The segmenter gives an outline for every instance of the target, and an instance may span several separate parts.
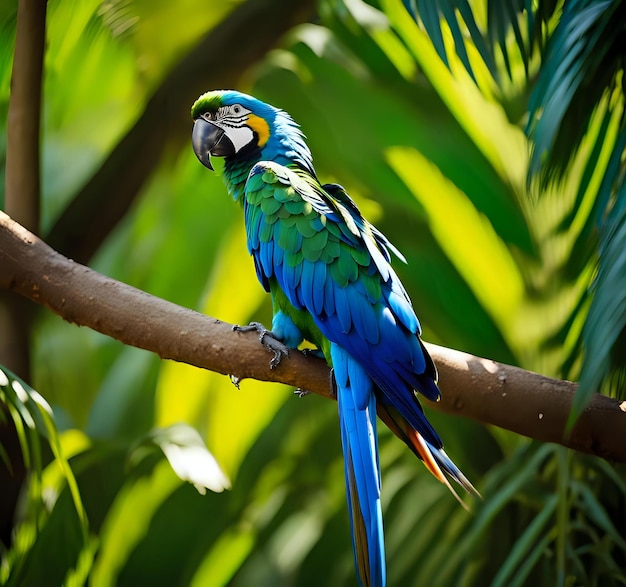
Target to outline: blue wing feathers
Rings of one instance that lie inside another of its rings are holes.
[[[350,302],[350,309],[352,321],[358,337],[363,339],[373,346],[377,346],[380,341],[379,331],[375,309],[368,301],[366,296],[355,293],[354,290],[362,289],[357,287],[350,287],[348,295]]]
[[[346,335],[350,333],[352,325],[350,305],[350,301],[346,287],[334,287],[335,309],[335,314],[337,322],[328,324],[327,329],[330,334],[335,336],[329,339],[339,338],[341,334]],[[340,329],[337,333],[333,332],[333,328],[338,326]]]
[[[261,267],[259,258],[255,257],[253,259],[256,273],[259,281],[264,288],[266,292],[270,292],[270,283],[263,268]]]
[[[339,202],[333,206],[331,199],[324,200],[314,187],[292,171],[275,163],[261,162],[254,167],[249,176],[262,177],[264,181],[253,181],[246,189],[260,191],[271,180],[273,197],[252,197],[259,205],[245,207],[260,209],[262,213],[246,214],[254,229],[249,229],[249,245],[255,258],[261,258],[259,279],[267,283],[268,278],[276,277],[278,284],[296,309],[307,308],[313,316],[323,320],[319,326],[325,336],[346,348],[369,368],[371,377],[378,381],[386,382],[394,403],[404,410],[411,405],[412,421],[425,420],[411,390],[416,389],[430,399],[438,399],[438,388],[430,380],[430,373],[424,374],[428,366],[421,342],[415,334],[420,332],[420,325],[404,289],[388,262],[390,249],[396,251],[379,231],[364,221],[343,189],[335,185],[331,195],[338,195]],[[380,285],[375,287],[361,279],[361,270],[367,276],[379,274]],[[310,204],[309,214],[303,212],[302,202]],[[344,222],[347,214],[352,218],[352,227]],[[284,209],[289,213],[279,220]],[[361,238],[354,234],[361,230]]]
[[[260,264],[263,272],[266,277],[272,277],[273,273],[274,250],[282,248],[273,245],[275,244],[271,242],[266,244],[266,246],[260,248],[259,257],[261,262]]]
[[[255,248],[258,244],[259,239],[264,230],[265,226],[263,220],[263,215],[260,209],[255,206],[249,206],[246,222],[246,227],[248,238],[248,246],[250,253],[252,248]]]
[[[309,261],[303,259],[302,265],[301,287],[295,292],[302,306],[309,308],[313,308],[314,274],[314,264]]]
[[[335,293],[336,289],[332,279],[327,279],[324,285],[324,308],[325,312],[324,315],[325,317],[334,315],[337,313],[335,297]]]
[[[419,322],[411,305],[407,297],[400,294],[392,285],[392,289],[387,294],[387,299],[390,307],[395,316],[400,320],[407,330],[413,334],[419,334],[420,328]]]
[[[321,316],[325,313],[325,286],[327,273],[326,272],[326,265],[323,263],[314,263],[313,266],[314,277],[313,281],[312,306],[316,315]]]
[[[273,266],[277,267],[278,266],[282,266],[284,261],[284,250],[280,247],[270,247],[273,251]],[[272,271],[273,273],[273,268]]]

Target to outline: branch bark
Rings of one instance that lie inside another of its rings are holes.
[[[48,308],[70,322],[89,327],[128,344],[154,352],[160,356],[237,377],[279,382],[306,389],[326,397],[331,397],[328,366],[321,360],[294,351],[274,370],[269,369],[269,356],[253,333],[233,332],[231,325],[155,297],[98,273],[61,255],[0,211],[0,288],[10,289]],[[521,369],[434,345],[427,345],[439,369],[443,399],[434,408],[499,426],[543,441],[556,442],[577,450],[621,462],[626,462],[626,405],[596,393],[568,438],[563,432],[577,384],[552,379]]]

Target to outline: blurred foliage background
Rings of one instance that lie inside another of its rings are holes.
[[[574,0],[567,2],[477,1],[322,0],[283,35],[269,24],[286,17],[285,3],[267,1],[51,0],[48,4],[42,127],[42,237],[53,243],[65,243],[62,227],[71,205],[155,103],[152,98],[175,80],[198,91],[210,89],[203,79],[174,78],[185,59],[216,31],[229,30],[213,55],[237,87],[290,112],[305,131],[322,181],[341,181],[365,213],[404,253],[409,264],[397,267],[421,319],[427,340],[557,377],[582,379],[578,410],[593,390],[624,395],[626,296],[626,198],[623,185],[624,117],[623,65],[624,7],[619,1]],[[10,533],[3,537],[0,583],[10,585],[355,585],[335,404],[316,397],[297,399],[284,386],[245,381],[238,391],[226,377],[165,361],[38,310],[31,337],[31,387],[6,370],[0,372],[0,398],[17,430],[28,473]],[[450,454],[483,495],[468,515],[391,434],[380,430],[389,585],[626,585],[626,473],[624,467],[454,417],[431,413]],[[271,308],[247,256],[241,213],[226,194],[221,178],[200,166],[185,138],[192,128],[188,113],[193,97],[160,101],[152,125],[176,122],[177,130],[163,128],[163,143],[144,140],[123,153],[130,163],[155,153],[153,166],[121,217],[86,258],[94,269],[161,297],[230,322],[270,321]],[[17,0],[0,5],[0,157],[4,160]],[[94,227],[126,175],[104,181],[85,212],[70,222]],[[266,15],[244,30],[226,27],[248,4]],[[269,46],[244,64],[236,56],[258,36]],[[61,252],[80,259],[80,248],[58,246]]]

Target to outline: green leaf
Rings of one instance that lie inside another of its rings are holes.
[[[231,585],[232,578],[250,553],[254,545],[255,535],[252,529],[244,529],[238,528],[227,530],[222,533],[213,546],[201,562],[191,581],[191,587],[202,587],[209,584],[216,587]]]
[[[551,518],[555,515],[556,510],[559,499],[559,495],[553,495],[550,499],[546,501],[538,515],[533,520],[526,529],[516,540],[514,546],[506,560],[500,568],[492,583],[492,587],[510,586],[512,580],[519,580],[518,574],[520,565],[531,557],[530,554],[537,548],[541,549],[535,559],[542,554],[547,545],[543,544],[543,540],[538,540],[542,534],[548,535],[547,528]]]
[[[533,175],[540,175],[546,181],[561,178],[577,150],[586,132],[595,109],[609,88],[613,87],[622,68],[619,48],[624,7],[619,1],[592,2],[582,0],[565,4],[563,14],[552,36],[541,72],[529,105],[530,115],[527,130],[534,140],[534,145],[530,170]]]
[[[180,479],[175,476],[169,463],[164,460],[155,466],[150,474],[138,478],[132,477],[118,492],[106,515],[100,536],[101,546],[91,574],[91,581],[96,584],[109,585],[116,584],[118,576],[126,563],[133,550],[149,531],[154,515],[164,502],[181,484]]]
[[[41,395],[4,367],[0,371],[0,401],[12,417],[20,444],[25,465],[31,474],[27,487],[26,498],[27,513],[16,528],[15,547],[9,553],[0,573],[0,577],[5,585],[39,585],[56,575],[60,581],[66,568],[57,566],[52,574],[46,574],[44,565],[34,568],[31,560],[42,560],[41,555],[45,552],[44,559],[49,556],[53,559],[58,549],[44,546],[57,529],[62,531],[67,542],[63,547],[66,551],[63,556],[69,567],[73,568],[79,553],[89,542],[89,524],[82,498],[74,473],[67,460],[51,407]],[[53,463],[71,498],[63,505],[58,506],[56,497],[63,487],[49,485],[50,476],[43,472],[42,439],[46,440],[54,459]],[[66,521],[59,527],[58,510],[63,506],[66,511]],[[46,498],[49,506],[54,506],[50,514],[44,506]]]
[[[0,402],[4,404],[12,415],[19,437],[26,467],[32,469],[35,476],[34,484],[41,489],[42,463],[40,438],[46,439],[56,462],[69,489],[85,540],[87,536],[88,522],[74,474],[63,452],[62,444],[51,407],[45,399],[36,391],[7,369],[2,367],[0,371]],[[42,495],[37,495],[34,499],[41,499]],[[19,417],[24,424],[19,423]]]
[[[600,391],[602,382],[607,379],[611,372],[626,368],[626,358],[622,350],[624,345],[620,342],[626,328],[626,184],[624,184],[611,212],[602,225],[601,234],[599,267],[594,286],[594,295],[583,332],[584,358],[581,370],[581,380],[575,396],[568,422],[568,429],[573,425],[594,392]],[[624,399],[623,389],[617,393]]]
[[[431,229],[441,246],[470,287],[506,336],[510,315],[516,312],[523,294],[523,280],[517,265],[506,247],[492,228],[461,192],[442,177],[441,172],[414,149],[396,147],[386,153],[391,166],[406,184],[425,209]],[[513,347],[515,338],[509,333],[508,341]],[[436,192],[437,198],[431,197]]]
[[[585,512],[589,518],[596,524],[624,551],[626,551],[626,539],[619,533],[604,506],[585,483],[578,481],[572,481],[572,489],[582,500],[585,506]]]
[[[204,495],[207,489],[218,493],[230,487],[230,483],[213,456],[208,450],[199,433],[193,428],[183,423],[179,423],[168,427],[154,430],[141,442],[138,449],[140,454],[144,451],[148,443],[152,443],[160,448],[163,452],[177,476],[182,480],[192,483],[200,493]],[[131,456],[131,461],[137,458]]]

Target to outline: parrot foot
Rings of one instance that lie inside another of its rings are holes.
[[[270,368],[273,369],[279,365],[283,357],[287,356],[289,353],[289,348],[277,338],[273,332],[265,328],[261,323],[256,322],[252,322],[246,326],[241,326],[237,325],[233,326],[233,330],[244,332],[256,331],[259,335],[259,340],[264,347],[274,355],[270,362]]]
[[[298,396],[298,398],[303,398],[312,393],[311,391],[301,388],[297,388],[294,390],[294,394]]]

